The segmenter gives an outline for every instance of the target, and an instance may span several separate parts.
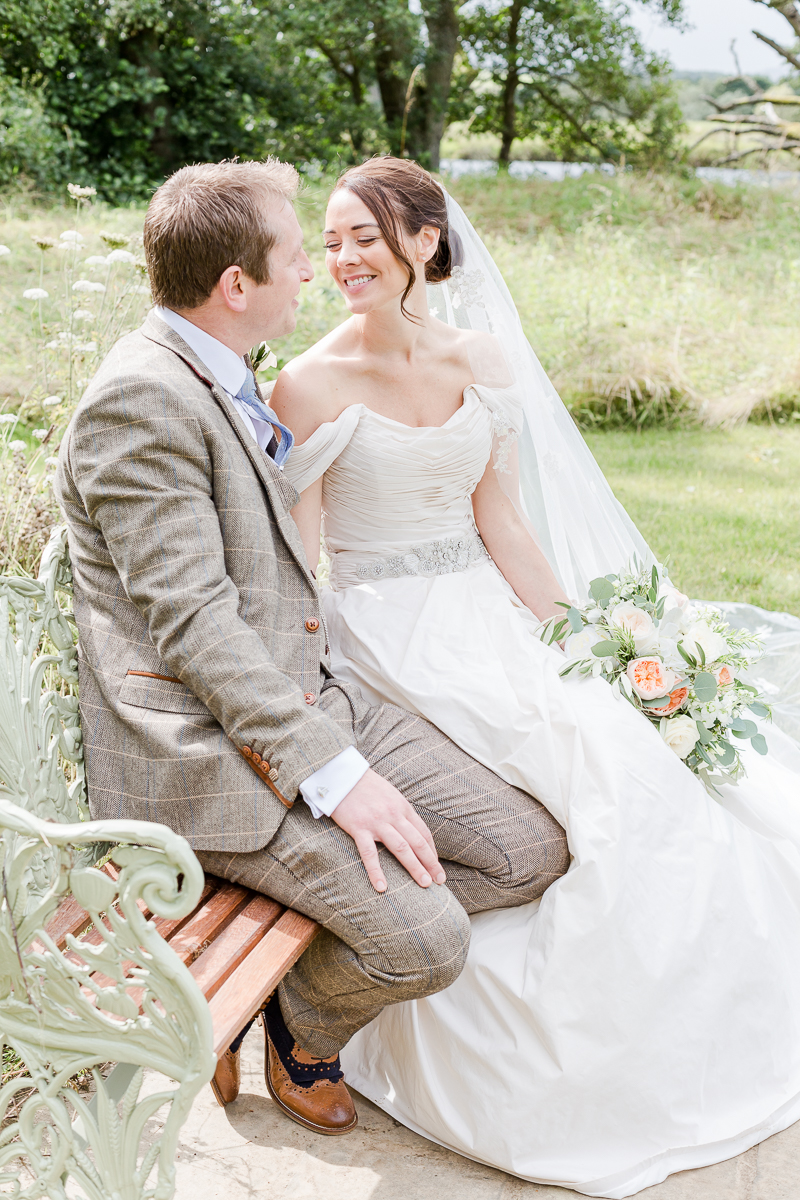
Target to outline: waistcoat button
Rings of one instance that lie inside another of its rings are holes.
[[[316,701],[316,695],[310,692],[304,694],[304,699],[307,705],[313,705]]]
[[[249,746],[245,746],[242,748],[242,752],[245,757],[250,758],[252,757],[252,750]]]
[[[317,632],[320,627],[320,621],[314,618],[311,618],[305,621],[305,627],[308,632],[313,633]]]

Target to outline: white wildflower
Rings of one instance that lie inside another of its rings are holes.
[[[136,259],[135,255],[128,251],[123,249],[114,249],[107,257],[106,261],[109,263],[134,263]]]
[[[78,231],[72,230],[68,230],[61,233],[60,236],[61,241],[67,245],[72,244],[76,245],[82,243],[84,240],[82,236]]]
[[[36,301],[46,299],[49,297],[49,293],[45,289],[39,288],[31,288],[23,291],[23,299]]]
[[[10,248],[4,245],[0,245],[0,257],[8,255],[11,253]]]
[[[106,231],[100,231],[100,238],[112,249],[117,249],[125,246],[129,243],[130,239],[127,235]]]
[[[23,450],[23,452],[26,448],[26,444],[22,439],[17,439],[12,441],[7,444],[12,451]]]
[[[77,309],[73,314],[73,320],[80,322],[94,319],[94,315],[91,311],[83,309]]]
[[[107,260],[105,256],[101,255],[93,255],[88,257],[84,260],[84,264],[88,266],[103,266],[107,265]]]
[[[15,414],[9,413],[0,414],[0,424],[13,424],[17,422],[18,418]]]
[[[42,403],[44,407],[53,407],[62,403],[62,400],[60,396],[54,394],[45,398]]]
[[[72,286],[72,290],[79,293],[96,292],[101,293],[105,291],[105,287],[102,283],[85,280],[77,280]]]
[[[67,189],[71,197],[75,199],[86,199],[96,196],[97,193],[95,188],[90,186],[83,187],[69,182]]]
[[[49,457],[45,459],[45,465],[52,467],[57,467],[60,460],[56,457]]]
[[[94,353],[97,349],[97,343],[93,341],[74,345],[74,349],[76,352],[85,353]]]
[[[42,441],[47,435],[48,431],[49,430],[40,428],[32,431],[32,436],[38,440]]]

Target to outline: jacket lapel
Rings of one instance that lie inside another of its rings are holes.
[[[311,586],[316,588],[316,581],[310,569],[299,531],[289,511],[299,500],[298,493],[269,456],[260,449],[219,383],[179,334],[153,314],[149,312],[141,331],[146,337],[176,354],[205,383],[214,399],[225,415],[266,490],[269,497],[273,514],[286,543]]]

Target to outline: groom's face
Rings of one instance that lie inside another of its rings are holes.
[[[252,318],[254,341],[272,338],[293,332],[296,325],[297,299],[302,283],[310,281],[315,274],[303,247],[303,234],[292,205],[286,200],[280,209],[270,212],[270,220],[278,236],[270,256],[270,282],[262,285],[247,279],[247,313]]]

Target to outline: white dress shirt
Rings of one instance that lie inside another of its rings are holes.
[[[221,342],[172,310],[156,306],[153,312],[179,335],[208,369],[226,393],[256,443],[265,451],[273,435],[272,425],[253,416],[236,397],[246,379],[247,369],[243,358]],[[329,816],[369,768],[369,762],[351,745],[300,784],[300,792],[315,818]]]

